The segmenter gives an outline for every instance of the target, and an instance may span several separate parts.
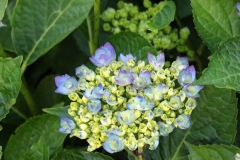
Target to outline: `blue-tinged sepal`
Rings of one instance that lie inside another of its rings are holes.
[[[70,134],[75,127],[75,123],[70,119],[64,117],[60,117],[60,127],[58,131],[62,133]]]
[[[124,139],[114,134],[110,134],[108,138],[103,144],[103,148],[109,153],[114,153],[122,151],[124,148]]]
[[[191,124],[190,123],[190,116],[183,114],[179,115],[175,120],[174,123],[175,127],[179,127],[181,129],[188,129],[189,128]]]

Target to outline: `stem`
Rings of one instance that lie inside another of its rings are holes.
[[[20,90],[23,96],[27,103],[30,110],[32,114],[32,115],[36,115],[38,114],[38,110],[35,105],[35,103],[31,94],[26,85],[26,83],[24,79],[23,80],[23,84],[22,82],[21,90]]]
[[[98,42],[100,29],[100,0],[95,0],[94,3],[94,30],[93,45],[93,49],[96,50],[98,46]]]
[[[88,14],[86,21],[87,19],[87,23],[88,29],[89,39],[88,43],[89,45],[89,49],[92,56],[94,52],[93,38],[92,40],[93,37],[92,34],[92,30],[91,23],[89,15]]]
[[[25,120],[29,119],[28,118],[26,115],[21,112],[16,108],[12,106],[11,108],[13,112],[14,112],[18,115]]]

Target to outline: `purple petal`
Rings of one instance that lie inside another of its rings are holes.
[[[90,57],[90,61],[95,65],[99,67],[105,66],[109,64],[109,63],[115,59],[116,59],[116,53],[114,49],[110,43],[108,42],[104,44],[105,45],[101,47],[96,50],[94,55]]]
[[[178,77],[178,81],[180,85],[184,86],[190,84],[194,82],[196,78],[196,72],[194,66],[192,65],[193,66],[188,66],[187,68],[182,70],[179,75]]]
[[[121,53],[118,59],[118,60],[124,62],[122,63],[127,64],[127,62],[131,59],[136,60],[136,57],[133,57],[132,54],[129,54],[125,56]]]
[[[238,2],[236,3],[236,7],[240,12],[240,2]]]
[[[141,70],[139,76],[141,78],[145,79],[147,83],[147,85],[151,84],[151,75],[149,71],[147,70],[143,70],[145,71]]]
[[[67,74],[60,76],[56,76],[55,79],[55,83],[57,87],[62,83],[66,81],[70,76]]]
[[[118,74],[118,76],[114,77],[114,79],[116,83],[117,84],[121,86],[125,86],[131,84],[133,80],[132,73],[130,71],[124,70],[120,70]]]
[[[183,90],[186,94],[187,97],[192,98],[197,98],[201,95],[198,94],[199,91],[203,89],[204,86],[196,85],[187,85],[189,86],[185,86],[183,89]]]

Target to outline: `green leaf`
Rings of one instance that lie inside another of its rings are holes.
[[[108,40],[107,38],[107,42],[110,42],[113,46],[116,52],[117,56],[118,57],[121,53],[125,55],[131,53],[132,55],[137,57],[137,60],[147,60],[147,53],[149,52],[153,54],[156,54],[156,52],[152,45],[145,39],[137,34],[136,33],[128,32],[121,32],[121,33],[111,36]]]
[[[148,26],[151,30],[157,29],[161,29],[167,26],[174,20],[174,16],[176,11],[176,7],[174,1],[164,1],[159,3],[160,8],[158,13],[147,22]]]
[[[92,152],[82,151],[80,152],[84,155],[84,159],[89,160],[87,159],[96,160],[114,160],[112,158],[108,156],[97,152]]]
[[[0,160],[2,157],[2,146],[0,146]]]
[[[191,0],[191,4],[193,9],[193,13],[194,21],[196,28],[200,36],[207,45],[212,52],[216,51],[220,43],[224,42],[227,39],[240,34],[240,19],[237,14],[236,4],[237,0],[200,0],[202,1],[196,0]]]
[[[93,4],[94,0],[53,0],[55,1],[49,0],[39,1],[19,0],[17,5],[14,10],[12,22],[12,31],[13,43],[15,47],[18,55],[24,55],[24,65],[26,66],[32,63],[56,44],[62,40],[76,28],[80,25],[88,14]]]
[[[64,149],[64,150],[56,154],[56,156],[52,159],[55,160],[67,160],[65,159],[70,160],[113,160],[112,158],[106,155],[96,152],[77,151],[77,150]]]
[[[60,107],[46,108],[43,109],[44,112],[54,115],[61,117],[62,116],[69,119],[73,119],[73,117],[68,114],[68,110],[70,107],[71,106],[66,106],[62,107],[63,106]]]
[[[49,160],[49,154],[48,152],[49,150],[47,146],[45,146],[45,143],[43,137],[41,137],[37,143],[32,145],[32,146],[29,151],[24,154],[20,159],[21,160]]]
[[[169,136],[165,137],[160,137],[160,143],[158,148],[156,150],[160,153],[153,153],[157,151],[149,151],[146,153],[150,156],[145,160],[156,159],[163,160],[167,159],[172,160],[183,160],[187,159],[188,152],[186,147],[183,143],[186,141],[192,144],[198,145],[201,144],[210,144],[214,143],[219,144],[233,144],[236,133],[236,127],[237,123],[236,119],[237,115],[237,109],[236,105],[237,101],[235,92],[231,90],[215,88],[214,86],[210,85],[208,86],[204,86],[204,89],[200,93],[200,98],[197,99],[198,104],[191,116],[191,126],[188,130],[175,129]]]
[[[222,88],[226,88],[233,89],[239,91],[240,91],[240,82],[239,84],[240,76],[240,64],[239,66],[240,58],[240,36],[237,36],[237,37],[229,39],[229,40],[220,45],[219,50],[214,54],[210,57],[210,63],[208,68],[203,71],[203,75],[194,83],[197,84],[213,84],[217,87]]]
[[[4,13],[8,3],[8,0],[1,0],[0,3],[0,22],[1,22],[4,15]]]
[[[190,154],[189,159],[192,160],[228,160],[235,160],[235,157],[236,153],[240,153],[240,149],[234,146],[220,145],[210,145],[202,146],[204,145],[196,146],[189,144],[187,144]]]
[[[15,49],[13,45],[11,34],[12,26],[11,28],[10,20],[12,19],[12,15],[13,9],[15,5],[15,1],[10,1],[5,12],[5,14],[3,18],[2,22],[7,25],[6,27],[2,27],[0,30],[0,43],[4,50],[9,50],[7,51],[15,52]]]
[[[0,58],[0,83],[1,81],[0,90],[0,120],[2,120],[8,114],[9,110],[14,103],[16,102],[16,98],[20,90],[21,84],[21,75],[20,66],[22,61],[22,57],[18,57],[13,59],[11,58]]]
[[[81,154],[82,153],[74,150],[66,149],[56,154],[56,156],[51,160],[85,160],[83,155]]]
[[[190,4],[190,0],[184,0],[178,1],[180,0],[174,0],[174,1],[176,5],[176,12],[177,16],[181,19],[191,15],[192,13],[192,8]]]
[[[49,147],[49,156],[53,154],[53,153],[63,142],[66,136],[66,135],[58,132],[59,127],[60,129],[60,121],[59,117],[52,115],[45,114],[47,115],[43,115],[32,118],[27,121],[22,125],[15,131],[15,135],[11,135],[11,136],[6,147],[4,154],[4,158],[8,160],[15,160],[22,156],[31,149],[31,145],[32,146],[38,142],[41,137],[45,138],[44,139],[44,145],[48,147]]]

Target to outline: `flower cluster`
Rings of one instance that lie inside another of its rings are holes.
[[[118,9],[108,8],[102,13],[101,18],[104,22],[103,27],[104,31],[111,32],[115,34],[124,31],[129,31],[137,33],[149,41],[155,48],[158,51],[170,50],[175,49],[179,52],[187,52],[188,57],[194,57],[194,52],[187,47],[186,42],[190,34],[190,30],[186,27],[180,28],[182,29],[173,28],[169,25],[164,28],[160,30],[149,30],[147,23],[147,21],[156,15],[160,11],[162,6],[161,2],[158,4],[153,4],[148,0],[144,0],[143,3],[144,7],[148,10],[143,11],[139,11],[139,8],[131,3],[126,3],[122,1],[118,1]]]
[[[72,118],[61,117],[61,127],[58,131],[82,139],[86,139],[89,144],[88,151],[92,151],[102,146],[109,153],[119,152],[125,148],[132,151],[148,146],[150,150],[154,150],[158,146],[160,136],[167,136],[172,132],[174,128],[186,129],[190,127],[190,116],[193,110],[197,105],[195,98],[199,97],[198,93],[204,86],[192,85],[196,78],[196,72],[194,66],[189,66],[188,59],[179,57],[173,62],[169,68],[164,68],[165,58],[164,53],[161,53],[156,56],[148,52],[148,64],[144,61],[138,60],[131,54],[126,55],[120,54],[117,61],[115,51],[111,44],[107,42],[104,46],[100,47],[90,59],[93,64],[97,66],[95,72],[84,65],[76,68],[76,73],[77,79],[66,74],[55,78],[55,82],[57,87],[56,92],[61,94],[68,95],[71,101],[68,113]]]

